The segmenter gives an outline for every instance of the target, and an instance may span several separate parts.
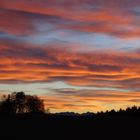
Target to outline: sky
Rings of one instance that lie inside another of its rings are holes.
[[[28,94],[37,95],[44,100],[46,109],[47,107],[53,112],[57,112],[72,111],[81,113],[89,111],[98,112],[96,111],[124,108],[134,105],[140,106],[140,22],[140,0],[9,0],[1,0],[0,3],[0,95],[7,94],[16,91],[23,91]]]

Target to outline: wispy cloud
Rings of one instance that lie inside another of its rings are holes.
[[[41,46],[35,47],[30,44],[18,44],[18,42],[11,42],[10,40],[10,45],[8,42],[4,42],[0,49],[0,56],[2,61],[0,71],[1,69],[1,81],[11,81],[38,82],[60,81],[64,81],[70,84],[82,86],[91,86],[108,87],[131,88],[139,88],[139,68],[139,64],[140,60],[139,53],[135,52],[131,53],[127,52],[119,52],[115,51],[105,52],[106,51],[101,52],[95,51],[83,53],[75,51],[71,51],[75,48],[74,44],[70,49],[61,47],[57,43],[57,47],[53,46],[49,46],[43,47]]]
[[[86,0],[88,1],[82,0],[60,1],[54,0],[49,1],[45,0],[36,0],[32,1],[26,0],[15,0],[11,1],[7,0],[0,1],[0,61],[0,87],[1,93],[5,93],[7,88],[9,93],[11,86],[14,85],[14,90],[22,88],[29,92],[30,89],[32,94],[38,92],[40,96],[46,93],[43,98],[46,100],[45,104],[56,110],[62,111],[70,109],[74,111],[81,109],[80,111],[92,110],[92,108],[96,110],[121,107],[139,103],[140,87],[139,88],[140,80],[140,40],[139,42],[140,28],[139,26],[140,22],[139,18],[140,12],[140,0],[129,1],[131,0]],[[54,84],[54,88],[53,86],[50,91],[48,84]],[[24,86],[29,84],[28,89]],[[61,82],[60,84],[56,84],[56,82]],[[34,86],[36,83],[36,89]]]
[[[9,32],[18,33],[20,30],[22,34],[24,33],[29,34],[35,30],[34,23],[38,24],[42,22],[53,23],[57,28],[61,29],[78,30],[85,32],[92,32],[105,34],[112,35],[117,37],[126,38],[138,37],[140,33],[138,14],[139,12],[137,9],[138,6],[140,6],[140,2],[136,0],[132,2],[127,0],[119,1],[113,1],[113,0],[106,2],[104,0],[100,1],[100,2],[96,0],[92,1],[81,1],[83,0],[77,1],[65,2],[59,1],[61,2],[53,1],[50,2],[42,0],[44,1],[35,1],[31,2],[27,1],[21,2],[23,1],[4,1],[0,3],[2,19],[0,23],[3,28],[3,30],[7,30]],[[13,22],[12,26],[9,21],[10,19],[12,17]],[[16,28],[14,27],[16,24]]]

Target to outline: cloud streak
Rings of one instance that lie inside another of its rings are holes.
[[[45,104],[55,111],[64,111],[69,109],[82,112],[89,110],[94,111],[115,108],[124,107],[139,103],[140,95],[140,44],[139,38],[140,32],[139,21],[140,9],[140,0],[133,0],[133,2],[129,0],[99,0],[73,0],[61,1],[53,0],[49,1],[45,0],[36,0],[32,1],[26,0],[4,0],[0,2],[0,87],[2,94],[6,92],[6,84],[9,90],[13,84],[15,90],[26,85],[37,84],[36,88],[32,85],[29,90],[32,89],[31,93],[38,93],[41,97],[45,99]],[[46,88],[44,84],[54,84],[54,87],[50,90]],[[56,82],[61,82],[60,86],[55,83]]]
[[[44,0],[42,1],[36,1],[32,2],[26,1],[3,1],[0,3],[1,13],[1,20],[0,24],[3,31],[15,33],[26,34],[34,33],[36,29],[35,28],[35,24],[41,25],[42,22],[52,23],[56,29],[65,29],[86,32],[90,32],[105,34],[121,38],[131,38],[138,37],[140,33],[139,22],[137,16],[140,12],[136,9],[140,4],[137,0],[133,2],[122,0],[124,1],[110,1],[106,3],[105,1],[97,2],[99,1],[81,1],[61,2],[53,1],[49,2]],[[11,16],[13,20],[13,24],[9,24],[9,20]],[[16,28],[14,27],[16,24]]]
[[[127,52],[112,52],[114,51],[106,52],[102,52],[94,51],[85,53],[77,51],[73,51],[72,46],[70,49],[62,47],[57,44],[57,47],[53,46],[41,46],[35,47],[30,44],[18,44],[18,42],[12,42],[8,43],[8,41],[1,44],[0,51],[0,57],[2,61],[0,69],[1,73],[0,81],[8,80],[30,82],[36,82],[59,81],[63,81],[73,85],[84,86],[114,87],[121,88],[139,88],[140,77],[139,72],[140,74],[140,63],[139,65],[140,60],[139,53],[135,52],[131,53]]]

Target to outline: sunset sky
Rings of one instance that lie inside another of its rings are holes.
[[[0,95],[7,94],[16,91],[23,91],[28,94],[37,95],[44,99],[45,101],[46,108],[50,108],[51,112],[73,111],[78,112],[97,111],[123,108],[134,105],[140,105],[140,0],[0,0]]]

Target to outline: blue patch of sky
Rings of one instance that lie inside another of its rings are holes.
[[[46,30],[39,30],[42,32],[35,35],[22,36],[18,36],[4,33],[0,33],[0,39],[11,39],[19,41],[27,42],[32,43],[36,45],[46,45],[50,43],[61,43],[65,42],[65,46],[67,47],[67,45],[75,43],[83,46],[87,46],[91,48],[92,49],[108,49],[121,50],[130,51],[140,48],[140,42],[139,38],[127,39],[123,39],[117,38],[107,35],[103,34],[91,33],[78,32],[69,30],[51,30],[49,26],[50,31],[49,29],[48,32],[46,28]]]
[[[134,7],[130,9],[131,13],[132,11],[135,16],[139,16],[140,14],[140,7]]]

